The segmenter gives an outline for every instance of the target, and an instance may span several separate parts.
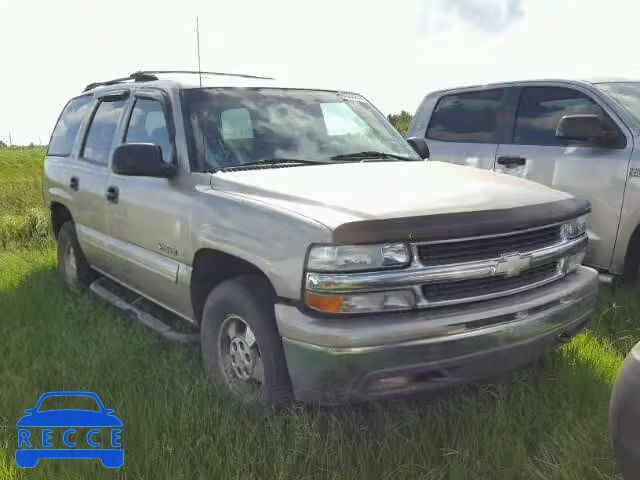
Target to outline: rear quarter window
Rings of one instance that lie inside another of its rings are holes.
[[[82,96],[74,99],[67,103],[60,116],[52,134],[48,149],[47,155],[56,156],[67,156],[71,153],[78,131],[87,112],[89,106],[92,100],[92,96]]]
[[[454,142],[483,143],[495,143],[496,139],[498,114],[504,94],[504,89],[496,89],[447,95],[440,98],[432,114],[426,134],[427,138],[435,140]]]

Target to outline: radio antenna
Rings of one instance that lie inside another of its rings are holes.
[[[201,70],[200,51],[200,44],[199,23],[199,19],[196,15],[196,25],[197,43],[197,47],[198,67],[199,83],[200,89],[202,86],[202,74]]]

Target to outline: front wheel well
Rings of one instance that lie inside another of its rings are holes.
[[[71,214],[67,207],[60,203],[54,202],[50,204],[50,211],[51,225],[54,236],[57,239],[59,233],[62,225],[68,221],[73,221]]]
[[[270,286],[272,295],[275,299],[276,294],[270,281],[263,271],[251,263],[238,257],[217,250],[205,248],[198,251],[194,257],[190,285],[191,299],[195,322],[200,324],[205,302],[209,294],[217,285],[226,280],[248,274],[256,274],[265,278]]]

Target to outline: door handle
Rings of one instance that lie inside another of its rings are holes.
[[[73,176],[70,178],[69,187],[74,191],[78,191],[79,187],[79,179],[77,176]]]
[[[114,203],[118,203],[119,191],[118,187],[114,186],[109,186],[107,189],[106,193],[106,197],[109,202]]]
[[[522,166],[526,164],[526,158],[515,156],[501,156],[497,158],[497,163],[504,166],[508,168],[513,168],[518,166]]]

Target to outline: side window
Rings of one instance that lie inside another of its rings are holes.
[[[484,143],[495,143],[496,139],[498,114],[504,94],[504,89],[487,90],[448,95],[441,97],[432,114],[426,134],[427,138],[435,140],[455,142]]]
[[[514,144],[532,145],[565,146],[577,143],[570,140],[557,138],[555,135],[556,129],[561,118],[566,115],[585,114],[595,114],[600,116],[611,131],[616,132],[624,144],[624,138],[611,118],[599,105],[582,93],[569,88],[557,87],[530,87],[522,89],[515,123],[513,140]]]
[[[221,135],[224,140],[231,140],[252,139],[254,136],[251,117],[249,111],[245,108],[235,108],[226,110],[221,113]]]
[[[172,159],[171,140],[162,103],[158,100],[139,98],[135,102],[129,122],[125,139],[125,143],[152,143],[160,146],[162,150],[163,160],[169,164]]]
[[[54,129],[49,145],[47,155],[56,156],[68,156],[71,152],[79,129],[83,119],[92,100],[92,96],[84,96],[71,100],[65,107]]]
[[[118,100],[114,101],[102,101],[95,112],[90,125],[85,141],[82,156],[87,159],[98,163],[105,166],[108,162],[115,133],[120,118],[124,110],[126,100]]]

